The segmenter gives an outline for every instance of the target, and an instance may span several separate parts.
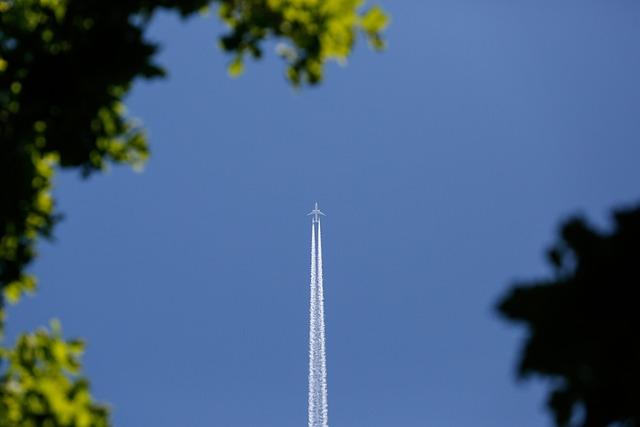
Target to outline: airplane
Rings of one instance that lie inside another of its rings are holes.
[[[315,206],[315,207],[307,216],[313,215],[312,222],[315,223],[319,223],[319,215],[326,216],[323,212],[320,211],[318,207],[318,203],[316,201]]]

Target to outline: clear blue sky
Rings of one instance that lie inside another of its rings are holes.
[[[553,241],[558,222],[579,211],[606,227],[609,207],[639,200],[640,3],[634,0],[406,0],[383,3],[393,17],[388,51],[378,56],[361,45],[347,67],[330,66],[322,88],[295,93],[285,84],[277,57],[249,66],[244,77],[231,81],[225,74],[226,59],[215,47],[220,28],[212,18],[183,21],[165,15],[155,21],[151,33],[164,47],[158,59],[171,71],[169,80],[136,84],[127,106],[148,128],[154,154],[142,175],[120,167],[84,182],[69,172],[57,178],[59,209],[67,215],[33,269],[40,279],[40,292],[10,311],[9,328],[12,334],[61,318],[67,335],[87,338],[86,369],[97,397],[112,403],[117,427],[300,427],[306,424],[308,287],[310,220],[305,216],[316,199],[328,215],[324,222],[325,276],[330,420],[333,427],[446,426],[533,427],[549,425],[540,384],[517,384],[513,379],[518,343],[524,331],[498,321],[491,307],[512,281],[547,275],[542,251]]]

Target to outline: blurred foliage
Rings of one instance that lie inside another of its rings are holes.
[[[554,279],[516,285],[501,301],[498,308],[501,314],[511,320],[525,324],[529,330],[529,335],[523,347],[519,367],[519,376],[524,377],[535,375],[551,378],[553,388],[548,399],[548,404],[554,415],[557,426],[573,426],[596,427],[613,425],[640,426],[640,208],[615,211],[615,229],[609,234],[596,231],[580,219],[569,220],[562,228],[560,240],[547,254],[555,273]]]
[[[384,47],[380,34],[387,24],[387,16],[377,7],[362,11],[363,0],[0,0],[0,336],[4,325],[4,301],[17,302],[24,293],[35,291],[36,279],[24,271],[36,255],[36,245],[39,237],[51,238],[54,226],[59,219],[51,192],[55,170],[59,168],[75,168],[85,177],[112,164],[126,164],[141,168],[149,154],[145,131],[127,116],[122,100],[136,78],[152,79],[164,76],[164,70],[153,61],[157,46],[145,38],[145,31],[154,13],[161,9],[174,10],[184,18],[214,6],[230,30],[220,38],[221,47],[233,57],[228,70],[233,76],[242,72],[245,57],[261,58],[264,44],[271,39],[279,41],[278,52],[285,60],[288,80],[294,87],[321,83],[325,63],[330,60],[345,61],[351,52],[358,33],[362,33],[376,50]],[[20,337],[14,349],[3,348],[0,353],[0,427],[108,426],[108,411],[92,402],[86,380],[79,376],[81,343],[62,341],[58,327],[51,332],[41,331]]]
[[[90,394],[87,380],[80,376],[80,359],[84,346],[82,342],[76,340],[66,341],[62,339],[59,325],[55,320],[51,326],[51,332],[44,329],[20,337],[14,349],[0,348],[2,359],[6,361],[0,372],[0,427],[106,427],[110,425],[107,408],[94,402]]]
[[[261,42],[270,37],[285,40],[278,47],[278,52],[287,62],[287,76],[292,85],[315,84],[322,80],[324,63],[328,60],[344,62],[351,52],[358,30],[362,30],[375,49],[382,49],[384,44],[380,36],[381,31],[387,26],[388,18],[378,7],[371,8],[364,14],[357,13],[363,0],[230,0],[220,2],[219,15],[232,31],[221,38],[221,45],[224,50],[235,54],[235,58],[230,67],[230,74],[241,73],[244,56],[249,55],[257,59],[262,56]]]

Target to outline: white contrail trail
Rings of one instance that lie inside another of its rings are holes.
[[[317,338],[316,334],[317,328],[316,318],[317,304],[316,293],[317,276],[316,263],[317,259],[315,237],[315,224],[312,224],[311,249],[310,307],[309,318],[310,319],[309,338],[309,376],[308,380],[309,384],[308,409],[308,419],[309,427],[315,427],[318,416],[317,411],[318,407],[317,396],[317,375],[315,367],[316,361],[316,344]]]
[[[322,270],[322,250],[320,222],[315,220],[312,226],[311,272],[310,291],[310,312],[309,355],[309,402],[308,417],[309,427],[328,427],[328,414],[326,368],[324,309],[323,283]]]
[[[323,423],[325,427],[328,425],[328,400],[327,383],[326,360],[325,320],[324,317],[324,301],[323,278],[322,246],[321,229],[321,225],[318,221],[318,250],[318,262],[317,271],[318,293],[320,341],[320,363],[321,399],[321,411]]]

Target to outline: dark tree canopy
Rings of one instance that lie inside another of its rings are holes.
[[[522,349],[519,370],[520,377],[538,375],[552,379],[553,388],[547,401],[558,426],[574,426],[595,427],[612,425],[640,426],[640,208],[614,212],[615,228],[610,234],[596,231],[581,219],[573,219],[562,227],[560,240],[547,254],[555,273],[555,278],[516,285],[499,304],[499,312],[508,319],[525,324],[530,332]]]

